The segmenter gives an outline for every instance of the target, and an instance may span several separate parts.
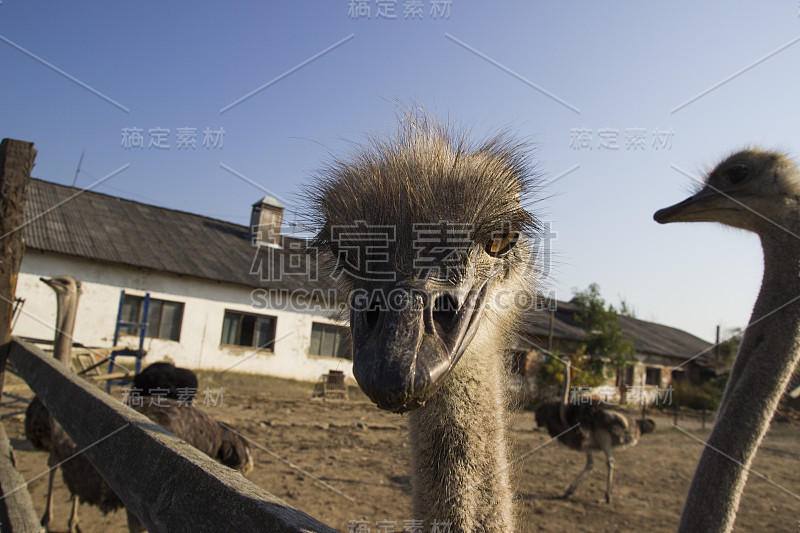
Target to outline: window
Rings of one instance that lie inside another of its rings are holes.
[[[630,387],[634,385],[634,366],[627,366],[618,370],[617,382],[618,386],[626,386]]]
[[[179,341],[180,337],[184,304],[179,302],[174,302],[150,298],[147,320],[148,324],[145,335],[147,337]],[[122,307],[121,320],[134,323],[144,321],[144,297],[125,294]],[[137,328],[127,328],[120,328],[120,333],[128,335],[139,335]]]
[[[647,367],[645,381],[646,385],[650,385],[661,386],[661,368],[651,367]]]
[[[346,348],[345,343],[347,336],[347,328],[343,327],[317,323],[312,323],[311,340],[309,354],[348,359],[352,358],[351,352]]]
[[[271,316],[243,313],[232,311],[225,311],[223,323],[221,344],[244,346],[274,351],[276,318]]]

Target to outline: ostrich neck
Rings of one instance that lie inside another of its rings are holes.
[[[77,308],[78,299],[77,295],[68,294],[66,295],[58,295],[57,300],[57,311],[56,328],[54,340],[54,357],[71,369],[71,353]]]
[[[569,361],[564,362],[564,376],[562,392],[561,403],[559,407],[559,413],[562,424],[566,427],[568,427],[567,417],[566,414],[569,396],[570,382],[571,378],[570,376],[571,370]]]
[[[753,457],[768,428],[773,413],[797,362],[800,346],[800,240],[781,232],[781,235],[762,236],[762,246],[764,250],[764,273],[761,289],[730,376],[718,417],[693,479],[682,516],[679,531],[731,531],[740,499]]]
[[[507,375],[502,354],[495,348],[477,348],[474,340],[445,384],[425,405],[409,414],[410,439],[412,451],[413,518],[425,521],[425,530],[430,530],[434,522],[449,523],[451,532],[481,531],[493,532],[514,531],[507,454],[506,431],[507,416],[506,407]]]

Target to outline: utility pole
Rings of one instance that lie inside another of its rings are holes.
[[[81,154],[72,185],[74,187],[75,187],[78,179],[79,173],[81,168],[85,153],[85,149],[84,149]]]

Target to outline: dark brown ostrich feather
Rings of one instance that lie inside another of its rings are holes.
[[[217,453],[216,459],[223,464],[229,467],[239,471],[246,476],[253,468],[253,461],[250,447],[247,441],[234,429],[229,425],[222,422],[218,422],[222,433],[222,441]]]
[[[70,493],[77,496],[81,502],[95,506],[105,514],[124,507],[123,503],[110,487],[91,463],[57,421],[53,420],[52,432],[51,436],[53,446],[51,458],[58,465],[62,473],[62,478]],[[49,419],[49,413],[45,409],[46,415]]]
[[[143,396],[158,396],[157,391],[163,391],[163,397],[181,400],[185,403],[192,403],[198,387],[198,379],[195,373],[189,369],[178,367],[168,362],[156,362],[147,367],[134,377],[132,384],[132,390],[136,390]]]
[[[195,406],[171,398],[155,397],[139,397],[140,405],[130,405],[133,409],[143,414],[154,422],[218,461],[246,475],[253,467],[251,452],[245,439]],[[26,435],[36,448],[51,451],[53,464],[59,464],[63,479],[71,494],[77,495],[81,502],[96,506],[104,513],[117,510],[124,505],[87,458],[58,423],[54,419],[51,432],[49,411],[36,396],[27,408],[25,423]]]
[[[219,422],[203,411],[192,405],[187,405],[177,400],[160,398],[142,398],[142,405],[134,405],[133,408],[161,426],[221,463],[246,475],[252,468],[251,452],[246,440],[224,423]]]
[[[24,424],[26,439],[38,450],[50,452],[52,449],[52,441],[51,430],[49,420],[49,413],[44,405],[38,397],[34,397],[26,409]]]

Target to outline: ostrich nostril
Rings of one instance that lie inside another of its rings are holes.
[[[371,331],[378,326],[381,314],[385,310],[385,302],[380,298],[373,295],[373,298],[364,310],[362,316],[366,331]]]
[[[440,336],[449,330],[454,320],[458,310],[458,303],[454,297],[448,293],[437,295],[433,303],[433,321],[437,332]]]
[[[381,311],[378,305],[372,306],[363,313],[363,317],[367,330],[370,331],[377,325]]]

